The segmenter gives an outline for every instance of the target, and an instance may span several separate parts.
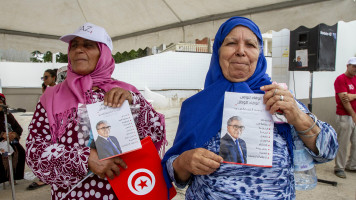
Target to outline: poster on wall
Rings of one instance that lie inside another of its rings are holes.
[[[296,50],[296,63],[297,63],[296,67],[299,68],[304,68],[308,67],[308,50],[306,49],[304,50]]]

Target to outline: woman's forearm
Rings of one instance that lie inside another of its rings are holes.
[[[184,168],[184,166],[181,161],[180,156],[178,156],[173,163],[172,162],[175,177],[176,181],[181,182],[187,182],[191,176],[191,173]]]
[[[294,125],[295,128],[301,139],[304,143],[306,147],[307,147],[316,154],[318,154],[318,150],[316,146],[316,143],[317,137],[321,130],[316,124],[316,121],[314,121],[318,119],[312,119],[308,114],[304,113],[303,113],[301,118],[300,119],[298,124]],[[308,129],[312,127],[314,127],[308,131],[304,133],[304,131]],[[299,132],[303,132],[302,134]],[[315,126],[314,124],[315,122]]]

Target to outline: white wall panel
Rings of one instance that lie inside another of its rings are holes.
[[[68,64],[64,63],[35,63],[13,62],[0,62],[0,76],[2,87],[17,88],[41,88],[42,82],[41,78],[43,75],[45,70],[48,69],[59,68]]]
[[[130,83],[137,87],[140,90],[144,90],[145,85],[152,90],[177,89],[203,89],[205,77],[208,70],[211,57],[211,54],[201,53],[171,52],[166,52],[133,60],[118,64],[113,74],[114,78]]]

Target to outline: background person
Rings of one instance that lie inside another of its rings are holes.
[[[98,134],[98,136],[94,143],[92,143],[91,148],[95,147],[97,149],[98,153],[99,159],[103,159],[109,157],[120,154],[122,153],[121,148],[117,139],[115,136],[110,136],[110,130],[111,126],[109,125],[107,121],[103,120],[97,123],[96,127]]]
[[[348,60],[347,65],[346,72],[337,77],[334,83],[336,104],[336,124],[337,124],[336,128],[338,136],[339,149],[336,156],[335,160],[335,164],[334,171],[335,175],[341,178],[346,178],[345,169],[350,172],[356,172],[356,129],[355,125],[356,121],[356,75],[356,57],[352,57]],[[351,141],[351,146],[350,155],[348,159],[346,158],[349,147],[349,141]]]
[[[246,144],[244,140],[240,138],[243,132],[244,128],[243,123],[241,118],[237,116],[232,116],[227,122],[227,133],[221,138],[220,143],[220,155],[224,160],[225,161],[237,163],[247,163],[247,151]]]
[[[22,145],[19,143],[23,130],[17,121],[11,113],[8,113],[7,118],[10,144],[14,151],[12,155],[12,163],[14,175],[14,180],[20,180],[24,178],[25,161],[25,151]],[[9,167],[8,158],[7,158],[0,154],[0,183],[4,183],[10,180],[10,171]],[[7,140],[4,111],[2,107],[0,107],[0,142]],[[0,105],[6,105],[6,99],[4,95],[0,92]]]
[[[317,119],[314,115],[310,113],[304,105],[295,100],[290,91],[276,84],[272,84],[270,78],[266,73],[267,63],[262,51],[263,47],[262,35],[256,24],[247,18],[239,17],[232,17],[221,25],[214,39],[213,52],[209,69],[206,77],[204,90],[184,101],[182,106],[177,133],[173,146],[166,153],[162,162],[167,185],[171,187],[171,180],[179,187],[189,186],[186,192],[186,199],[295,199],[293,155],[293,136],[303,141],[306,149],[318,164],[334,159],[338,147],[335,130],[329,125]],[[247,93],[257,93],[264,94],[263,101],[266,105],[266,109],[272,114],[279,109],[283,111],[288,123],[275,124],[273,132],[273,152],[272,167],[268,168],[223,163],[223,158],[219,156],[224,97],[225,91]]]
[[[166,144],[164,116],[156,112],[135,87],[127,83],[110,79],[115,68],[115,64],[111,51],[113,47],[111,39],[104,28],[86,22],[72,34],[61,37],[62,41],[69,43],[68,52],[68,67],[66,79],[60,84],[47,88],[36,107],[33,118],[29,126],[29,133],[26,143],[27,151],[27,164],[41,180],[51,185],[51,191],[52,199],[59,199],[88,174],[89,170],[95,174],[84,181],[70,193],[70,199],[117,199],[113,190],[106,178],[112,179],[120,174],[119,166],[126,168],[125,162],[119,157],[115,157],[100,161],[96,150],[87,146],[90,127],[81,124],[78,115],[78,104],[90,104],[103,101],[105,105],[119,108],[126,99],[130,103],[140,140],[150,135],[158,151]],[[135,112],[132,108],[138,108]]]
[[[54,87],[52,86],[56,85],[57,73],[57,69],[47,69],[47,71],[46,69],[42,78],[41,76],[41,81],[42,79],[45,86],[46,84],[46,87]]]

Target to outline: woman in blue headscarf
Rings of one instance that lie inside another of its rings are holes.
[[[162,162],[167,187],[172,187],[171,182],[174,182],[180,188],[190,185],[186,192],[186,199],[295,199],[293,159],[293,135],[299,135],[298,140],[302,140],[307,150],[318,163],[327,162],[334,158],[338,147],[335,130],[325,122],[320,121],[306,109],[304,105],[295,100],[291,92],[276,84],[272,84],[270,78],[266,73],[267,63],[262,51],[263,43],[260,31],[256,24],[247,18],[239,17],[232,17],[220,26],[215,38],[210,66],[206,77],[204,90],[185,101],[182,106],[177,134],[173,146],[166,154]],[[223,158],[219,156],[224,97],[226,91],[232,92],[264,94],[264,102],[268,111],[273,114],[278,110],[283,112],[288,123],[275,123],[273,134],[273,153],[272,168],[223,163]]]

